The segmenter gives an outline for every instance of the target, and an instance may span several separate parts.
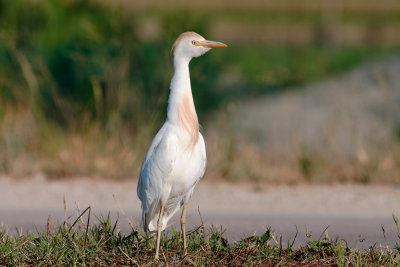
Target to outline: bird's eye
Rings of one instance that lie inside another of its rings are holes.
[[[197,42],[193,40],[192,43],[194,45],[198,44],[197,43]]]

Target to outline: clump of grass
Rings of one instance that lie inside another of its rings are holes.
[[[251,236],[234,243],[230,243],[217,228],[205,229],[204,224],[188,232],[188,256],[182,257],[182,245],[180,233],[173,230],[163,235],[161,242],[161,256],[159,261],[154,260],[154,238],[132,227],[130,234],[124,235],[118,231],[118,221],[112,222],[109,216],[99,219],[97,224],[90,226],[81,221],[82,227],[77,227],[78,217],[72,225],[59,225],[51,232],[49,222],[46,232],[14,236],[3,229],[0,233],[0,265],[11,266],[117,266],[158,265],[190,265],[194,266],[257,265],[314,266],[318,265],[327,266],[368,266],[372,265],[385,266],[398,266],[400,262],[400,256],[399,243],[395,250],[373,248],[363,251],[350,248],[345,241],[338,239],[331,239],[326,235],[297,248],[293,247],[294,241],[288,242],[286,248],[282,244],[282,238],[278,239],[270,228],[260,236]],[[398,219],[393,215],[394,221]],[[88,223],[90,218],[89,212]]]

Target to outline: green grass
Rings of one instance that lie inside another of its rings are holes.
[[[124,235],[118,232],[118,221],[112,223],[109,217],[99,219],[93,226],[87,227],[83,221],[78,225],[78,219],[72,224],[57,225],[55,230],[51,230],[49,224],[46,232],[39,232],[35,234],[11,235],[4,230],[0,231],[0,266],[101,266],[172,265],[215,266],[233,266],[245,265],[249,266],[268,265],[295,266],[398,266],[400,262],[400,242],[393,248],[382,249],[375,246],[365,250],[354,249],[348,246],[345,240],[335,239],[330,239],[325,235],[301,245],[298,249],[293,247],[295,240],[289,240],[283,244],[282,238],[275,236],[272,229],[268,228],[265,233],[260,236],[251,236],[230,244],[221,232],[214,228],[206,230],[202,224],[187,233],[188,255],[182,258],[182,244],[180,233],[173,230],[169,231],[162,236],[161,245],[161,255],[159,261],[154,260],[154,238],[132,227],[130,234]],[[307,237],[311,238],[311,234],[307,232]]]

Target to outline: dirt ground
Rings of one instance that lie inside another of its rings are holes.
[[[304,244],[308,239],[305,234],[306,230],[313,232],[312,238],[318,238],[326,227],[329,237],[338,236],[347,240],[350,245],[365,248],[373,244],[393,247],[396,241],[395,226],[392,217],[392,213],[400,216],[400,186],[368,185],[319,185],[271,186],[267,184],[235,183],[207,179],[198,184],[188,209],[188,219],[189,227],[193,227],[201,223],[198,208],[206,226],[222,227],[231,242],[252,234],[261,234],[270,225],[278,236],[282,235],[283,240],[293,239],[296,234],[296,227],[298,232],[295,245]],[[59,180],[48,180],[39,175],[30,179],[12,179],[8,177],[0,177],[0,224],[14,232],[18,229],[31,232],[44,229],[49,216],[53,226],[64,219],[63,194],[65,196],[69,221],[73,221],[79,211],[91,205],[96,216],[106,216],[109,211],[113,220],[118,218],[121,231],[129,231],[128,219],[132,220],[133,224],[140,224],[140,202],[136,195],[136,180],[127,180],[119,182],[99,179],[79,178]],[[177,217],[170,222],[178,229]],[[385,236],[382,231],[382,226],[385,230]]]

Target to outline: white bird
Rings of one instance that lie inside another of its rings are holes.
[[[196,32],[185,32],[180,35],[173,45],[171,50],[174,70],[170,85],[170,93],[168,102],[167,117],[165,122],[152,141],[141,166],[141,170],[137,188],[137,192],[142,208],[142,222],[145,231],[157,232],[156,241],[156,251],[155,258],[158,259],[159,255],[160,238],[161,232],[165,229],[170,218],[182,207],[181,226],[184,251],[186,256],[186,237],[185,233],[186,205],[192,194],[195,186],[204,174],[206,165],[206,153],[204,140],[202,135],[199,131],[199,125],[192,95],[189,70],[189,63],[193,57],[198,57],[215,47],[227,47],[224,43],[206,40]]]

